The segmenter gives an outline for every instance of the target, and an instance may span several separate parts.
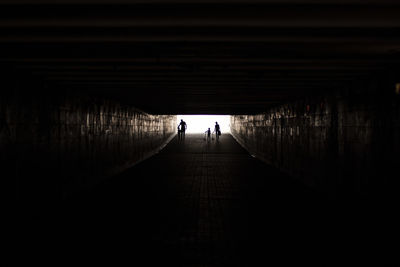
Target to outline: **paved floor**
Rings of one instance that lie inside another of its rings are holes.
[[[323,263],[336,261],[350,255],[354,258],[357,254],[352,246],[362,244],[363,228],[358,225],[355,231],[349,229],[354,221],[355,211],[347,209],[346,214],[340,213],[325,200],[299,183],[249,155],[230,135],[226,134],[217,141],[206,142],[201,135],[187,135],[183,142],[175,139],[158,154],[127,171],[106,184],[77,196],[40,224],[44,228],[53,229],[55,244],[60,244],[60,240],[73,243],[71,255],[78,253],[98,259],[110,260],[114,265],[121,260],[135,266],[246,266],[283,265],[317,261],[321,257]],[[347,235],[351,231],[353,239]]]

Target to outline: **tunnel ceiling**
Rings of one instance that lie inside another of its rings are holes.
[[[351,81],[397,68],[400,58],[400,1],[371,0],[321,1],[311,0],[255,1],[235,0],[193,1],[65,0],[2,0],[0,4],[0,64],[5,68],[11,68],[22,77],[29,76],[55,92],[67,89],[85,94],[104,95],[136,106],[150,113],[169,114],[229,114],[256,113],[289,100],[348,85]]]

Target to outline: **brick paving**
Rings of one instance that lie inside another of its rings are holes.
[[[294,180],[271,167],[252,157],[228,134],[222,135],[219,141],[204,141],[202,135],[187,135],[184,141],[174,139],[158,154],[125,172],[114,179],[91,190],[77,195],[44,220],[46,225],[51,226],[67,240],[71,241],[77,246],[82,246],[85,252],[92,250],[99,252],[104,256],[114,251],[120,256],[110,258],[113,263],[121,259],[135,266],[259,266],[278,261],[275,265],[300,262],[332,251],[332,240],[342,235],[342,221],[334,216],[333,210],[322,198]],[[99,253],[92,257],[99,259]],[[342,254],[334,252],[336,256]]]

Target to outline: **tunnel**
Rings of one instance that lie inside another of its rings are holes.
[[[400,153],[400,2],[393,0],[186,0],[1,0],[0,5],[0,171],[4,198],[3,221],[7,222],[7,246],[15,263],[92,264],[147,266],[209,266],[371,265],[399,264],[394,242],[398,242],[398,224]],[[181,116],[228,115],[229,121],[221,126],[221,135],[216,135],[214,119],[198,133],[189,132],[199,121],[187,121],[187,132],[182,139],[178,131]],[[207,138],[207,127],[212,130]]]

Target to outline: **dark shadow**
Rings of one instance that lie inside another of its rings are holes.
[[[185,138],[185,134],[187,127],[187,126],[186,122],[181,119],[181,120],[178,126],[178,140],[184,140]]]
[[[77,241],[84,237],[88,239],[86,246],[92,248],[128,251],[130,256],[134,255],[136,261],[145,261],[145,266],[165,265],[182,266],[261,266],[278,261],[280,265],[303,262],[321,264],[347,262],[364,262],[371,259],[368,254],[378,246],[372,241],[377,233],[389,234],[390,220],[375,210],[375,205],[370,206],[352,202],[341,203],[332,201],[296,180],[252,157],[228,134],[220,135],[220,142],[204,142],[202,134],[191,134],[186,137],[185,146],[178,145],[180,140],[173,140],[158,154],[95,188],[77,194],[48,212],[35,225],[35,231],[41,236],[57,236],[58,242]],[[376,223],[374,216],[379,216],[385,223]]]
[[[216,141],[218,141],[221,134],[220,126],[217,121],[216,123],[215,121],[214,131],[212,132],[216,134],[215,135]]]
[[[209,127],[207,131],[205,131],[204,138],[205,141],[210,142],[211,140],[211,131]]]

